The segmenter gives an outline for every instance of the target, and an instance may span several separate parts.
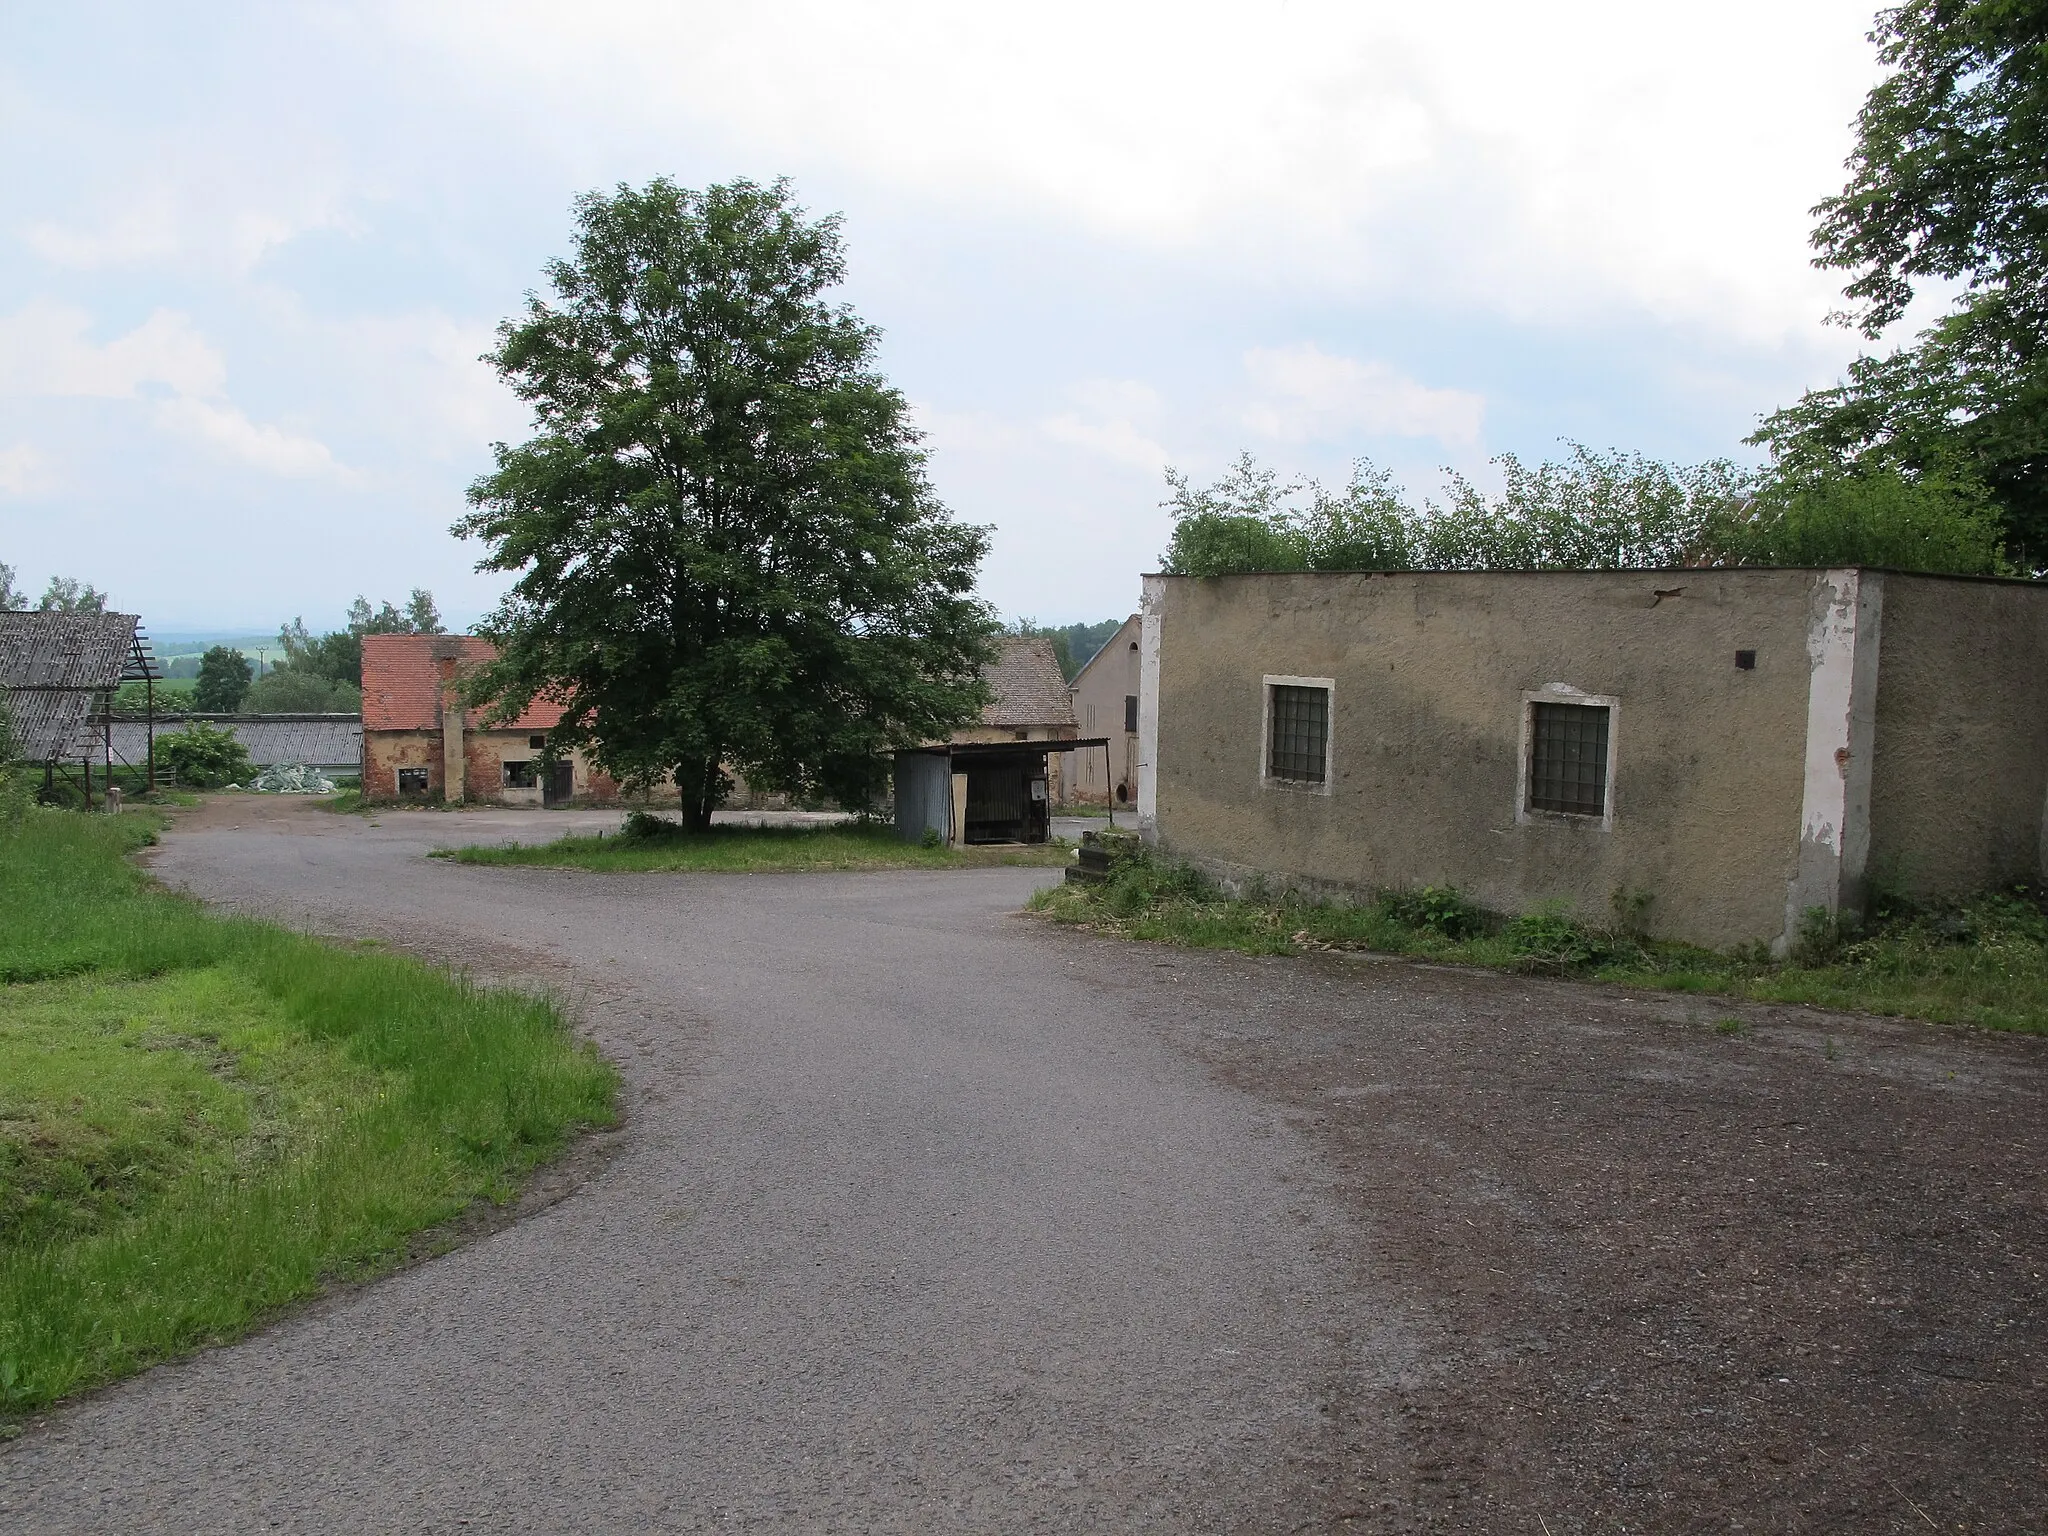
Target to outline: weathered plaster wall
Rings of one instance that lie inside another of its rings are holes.
[[[1100,747],[1066,755],[1068,797],[1078,803],[1100,805],[1111,799],[1116,783],[1124,783],[1135,800],[1138,756],[1136,732],[1125,732],[1125,698],[1140,696],[1140,621],[1134,614],[1075,678],[1074,696],[1078,735],[1085,737],[1108,736],[1111,740],[1107,768]]]
[[[364,768],[363,795],[373,798],[396,797],[396,770],[400,767],[423,767],[429,771],[429,795],[440,794],[444,787],[444,766],[440,732],[394,732],[366,730],[364,734]]]
[[[1167,846],[1222,868],[1271,871],[1309,884],[1356,889],[1452,882],[1489,907],[1514,912],[1560,897],[1589,919],[1606,920],[1617,887],[1650,892],[1649,923],[1656,932],[1717,945],[1779,937],[1798,857],[1809,686],[1808,634],[1812,571],[1686,571],[1148,578],[1146,653],[1157,647],[1156,720],[1147,698],[1144,747],[1156,764],[1140,808]],[[1517,819],[1523,695],[1556,684],[1617,699],[1613,824]],[[1272,674],[1334,679],[1330,793],[1261,786],[1263,677]],[[1756,652],[1754,670],[1736,668],[1737,650]]]
[[[543,804],[542,788],[512,789],[503,784],[503,764],[508,760],[539,760],[540,751],[530,746],[531,729],[485,731],[472,728],[462,732],[461,743],[465,800],[535,806]],[[442,731],[364,731],[364,794],[373,798],[396,797],[396,770],[400,767],[426,767],[429,774],[429,795],[446,798],[447,739]],[[576,798],[607,802],[619,799],[618,785],[610,776],[596,770],[581,752],[572,755]]]
[[[1916,895],[1958,894],[2043,875],[2042,817],[2048,794],[2048,586],[1938,578],[1886,573],[1872,771],[1869,870],[1875,879],[1900,883]]]

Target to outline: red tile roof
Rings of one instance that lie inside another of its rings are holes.
[[[457,675],[496,656],[494,645],[480,637],[464,635],[367,635],[363,637],[363,729],[370,730],[433,731],[441,728],[441,705]],[[538,698],[519,716],[499,729],[546,730],[558,724],[562,711],[559,705]]]

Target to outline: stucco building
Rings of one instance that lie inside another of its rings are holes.
[[[1064,754],[1063,768],[1065,799],[1077,804],[1125,806],[1137,799],[1139,775],[1138,717],[1141,687],[1140,650],[1141,616],[1133,613],[1077,672],[1070,687],[1077,730],[1085,737],[1107,737],[1108,749]]]
[[[533,805],[565,804],[573,799],[607,801],[618,798],[618,785],[578,751],[550,763],[544,757],[545,733],[560,722],[561,708],[539,699],[509,724],[482,725],[460,702],[455,685],[467,670],[494,657],[496,651],[486,639],[463,635],[367,635],[363,637],[362,794],[373,799],[472,801]]]
[[[1147,836],[1229,881],[1258,872],[1309,890],[1363,894],[1386,887],[1449,883],[1503,913],[1561,899],[1588,920],[1607,921],[1616,892],[1645,896],[1651,932],[1714,946],[1794,938],[1807,909],[1856,910],[1874,876],[1921,895],[1957,894],[2043,875],[2044,802],[2048,802],[2048,584],[1846,569],[1684,570],[1653,572],[1278,574],[1214,578],[1146,577],[1141,630],[1139,825]]]

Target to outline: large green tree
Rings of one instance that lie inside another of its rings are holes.
[[[1954,487],[1965,506],[1977,481],[1992,494],[2014,557],[2029,569],[2048,565],[2048,0],[1909,0],[1881,14],[1871,36],[1888,71],[1860,111],[1848,186],[1816,208],[1816,265],[1846,272],[1852,309],[1840,317],[1874,340],[1900,319],[1920,285],[1961,284],[1953,309],[1903,348],[1857,359],[1840,385],[1815,391],[1766,419],[1752,441],[1767,445],[1797,481],[1875,470]]]
[[[214,645],[201,656],[194,698],[195,707],[202,712],[232,713],[240,706],[250,687],[252,670],[250,662],[237,651],[223,645]]]
[[[976,715],[995,622],[973,588],[987,533],[956,520],[934,499],[904,400],[875,370],[878,331],[826,295],[845,275],[839,221],[807,217],[785,185],[739,181],[695,192],[664,180],[579,199],[574,255],[546,269],[553,292],[504,325],[490,360],[535,414],[535,435],[519,446],[496,445],[496,469],[471,487],[472,512],[455,529],[489,545],[480,567],[517,578],[483,630],[498,642],[499,658],[471,681],[472,698],[504,717],[544,694],[565,706],[550,747],[587,744],[604,767],[630,785],[675,780],[689,824],[706,827],[736,767],[756,786],[865,804],[886,774],[885,750],[940,735]]]

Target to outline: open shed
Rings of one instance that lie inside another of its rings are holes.
[[[1050,836],[1049,760],[1054,753],[1109,749],[1108,737],[935,744],[897,752],[894,759],[894,797],[898,835],[907,841],[922,841],[929,830],[947,844],[1044,843]]]
[[[26,611],[0,613],[0,691],[4,691],[15,749],[24,760],[44,765],[46,782],[77,764],[88,805],[92,802],[94,761],[102,763],[102,783],[109,781],[115,762],[109,714],[112,692],[127,680],[147,684],[143,734],[137,760],[122,759],[122,765],[143,771],[154,788],[154,683],[161,678],[138,616],[114,613]]]

